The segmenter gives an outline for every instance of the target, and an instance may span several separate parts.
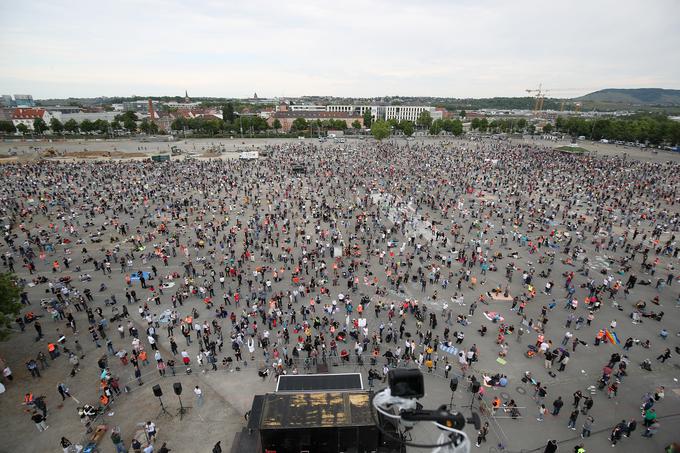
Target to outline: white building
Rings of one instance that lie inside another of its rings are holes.
[[[438,119],[442,119],[443,115],[442,111],[430,106],[392,106],[370,105],[322,105],[309,104],[305,105],[291,105],[287,106],[287,111],[296,112],[339,112],[357,114],[363,116],[366,111],[370,111],[373,120],[386,120],[395,119],[398,121],[407,120],[415,123],[420,115],[423,111],[428,111],[434,120]]]
[[[394,119],[398,121],[406,120],[415,123],[422,112],[427,111],[429,112],[433,120],[442,119],[443,115],[442,111],[430,106],[385,106],[385,120],[389,120]]]
[[[306,105],[289,105],[287,108],[288,111],[293,111],[293,112],[297,111],[304,112],[321,112],[326,111],[327,106],[319,105],[308,104]]]
[[[18,127],[20,124],[24,124],[29,130],[33,130],[34,120],[39,118],[43,119],[48,126],[52,118],[58,118],[59,116],[58,112],[51,113],[41,108],[15,108],[12,114],[12,121],[15,127]]]
[[[200,107],[202,103],[198,102],[180,102],[170,101],[172,102],[168,102],[164,103],[165,106],[172,109],[185,110],[189,110]]]

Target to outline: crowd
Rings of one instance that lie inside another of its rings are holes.
[[[17,330],[33,332],[46,347],[24,364],[33,379],[40,379],[53,360],[68,360],[71,377],[94,361],[99,368],[99,401],[80,406],[83,422],[93,419],[130,385],[142,386],[149,368],[161,377],[183,373],[242,372],[261,376],[306,372],[321,364],[367,364],[371,382],[385,378],[391,367],[417,366],[427,373],[480,380],[479,397],[513,379],[501,366],[540,357],[544,370],[513,377],[533,387],[538,422],[543,422],[553,396],[551,415],[557,417],[564,402],[559,377],[591,352],[602,358],[598,379],[576,391],[566,426],[587,439],[597,422],[590,413],[599,387],[610,400],[625,388],[633,350],[649,373],[678,353],[675,330],[664,328],[664,313],[680,303],[677,280],[680,170],[677,164],[563,154],[540,146],[500,141],[455,141],[451,143],[365,143],[336,147],[301,144],[276,146],[272,157],[249,162],[235,159],[101,162],[41,162],[4,165],[2,266],[17,275],[24,310],[16,322]],[[663,403],[664,388],[645,389],[641,412],[619,422],[610,434],[612,447],[643,424],[642,436],[652,437],[661,427],[654,410]],[[493,409],[516,418],[529,415],[514,400],[493,401]],[[27,394],[31,417],[40,431],[48,429],[37,398]],[[631,334],[643,322],[657,323],[659,335],[651,338]],[[56,323],[56,335],[45,336],[41,330],[46,323]],[[56,390],[63,399],[72,396],[63,381]],[[126,451],[119,434],[114,432],[116,449]],[[546,376],[558,377],[549,390]],[[11,381],[9,363],[2,374]],[[604,343],[619,346],[602,351]],[[491,347],[483,337],[496,339]]]

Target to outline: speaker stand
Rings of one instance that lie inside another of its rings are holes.
[[[164,405],[161,397],[159,395],[158,399],[159,399],[161,409],[157,417],[158,418],[164,415],[167,416],[171,417],[172,416],[167,410]]]
[[[178,395],[177,394],[180,405],[179,411],[178,409],[177,414],[178,416],[179,414],[181,420],[183,419],[183,415],[187,413],[187,409],[191,408],[191,406],[186,406],[188,407],[183,406],[182,401],[180,395]]]

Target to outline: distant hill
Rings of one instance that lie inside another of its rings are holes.
[[[653,88],[625,89],[619,89],[611,88],[597,91],[586,95],[576,99],[578,101],[583,101],[611,103],[630,105],[667,106],[680,105],[680,90]]]

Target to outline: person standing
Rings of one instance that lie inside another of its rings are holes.
[[[582,433],[581,434],[581,438],[583,438],[590,437],[592,429],[592,426],[594,422],[594,418],[592,416],[588,415],[583,425]]]
[[[65,400],[68,395],[69,399],[71,396],[69,392],[69,390],[64,383],[59,383],[57,389],[62,398],[62,401],[66,401]]]
[[[634,432],[637,426],[637,421],[634,419],[632,419],[627,423],[624,436],[626,437],[630,437],[631,433]]]
[[[154,440],[155,442],[156,434],[156,424],[150,421],[147,421],[145,425],[145,430],[148,442],[150,445]]]
[[[576,430],[576,421],[578,417],[579,413],[578,409],[574,409],[570,415],[568,424],[568,428],[573,429],[571,430]]]
[[[489,427],[489,423],[485,422],[478,432],[477,442],[476,443],[476,447],[480,447],[482,442],[486,442],[486,437],[488,433]]]
[[[579,404],[583,396],[582,392],[579,390],[577,390],[573,395],[573,407],[574,409],[578,409],[579,408]]]
[[[539,407],[538,418],[537,416],[537,421],[541,422],[544,420],[544,416],[546,412],[546,409],[544,404],[540,404],[542,405]]]
[[[195,386],[194,391],[196,398],[196,403],[197,407],[202,407],[204,401],[203,398],[203,393],[199,386],[197,386],[199,385]]]
[[[622,421],[622,422],[616,425],[612,431],[609,440],[612,442],[611,447],[615,447],[617,443],[621,438],[624,432],[624,429],[626,425],[625,420]]]
[[[593,400],[590,396],[586,396],[584,401],[582,410],[582,414],[587,415],[590,409],[592,408],[593,404]]]
[[[114,427],[112,431],[111,438],[112,443],[113,443],[116,448],[116,453],[127,453],[127,450],[122,440],[119,427]]]
[[[657,415],[654,408],[651,407],[645,411],[644,416],[644,425],[645,427],[649,427],[651,425],[656,421]]]
[[[560,396],[553,402],[553,406],[552,415],[556,417],[559,413],[564,403],[561,396]]]

